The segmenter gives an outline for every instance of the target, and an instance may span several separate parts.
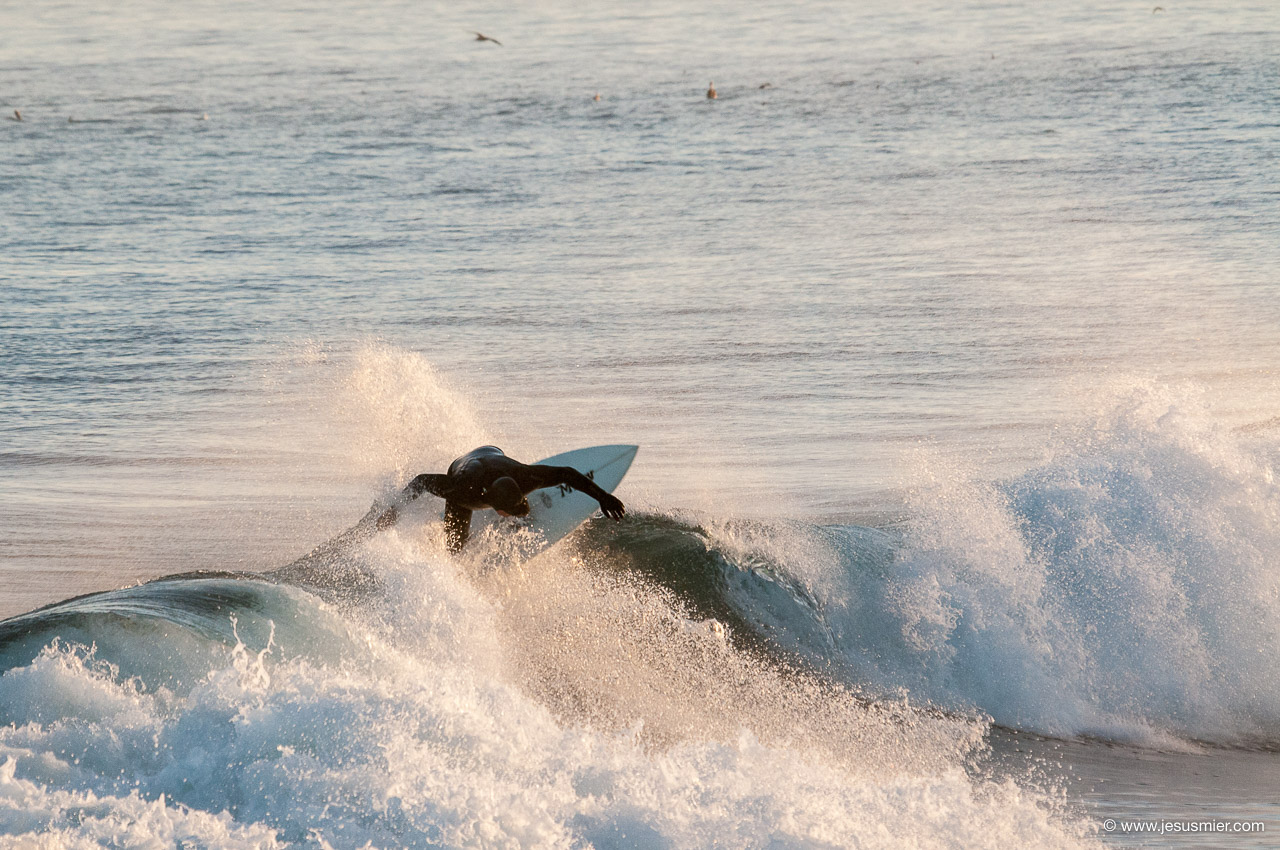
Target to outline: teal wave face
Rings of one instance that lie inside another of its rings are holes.
[[[254,652],[270,649],[277,657],[312,657],[324,660],[338,659],[355,647],[344,620],[314,596],[298,588],[228,573],[207,577],[174,576],[131,587],[73,598],[0,622],[0,672],[28,664],[52,644],[92,648],[95,660],[112,665],[122,677],[138,679],[145,687],[185,691],[206,676],[210,669],[224,662],[227,648],[241,645]],[[38,710],[32,707],[18,713],[29,714]]]
[[[883,575],[892,558],[897,537],[888,532],[857,526],[818,526],[801,523],[773,523],[646,516],[622,525],[601,522],[589,524],[575,540],[575,553],[586,565],[639,577],[676,595],[692,618],[719,622],[737,647],[829,670],[837,649],[837,635],[828,619],[829,589],[821,573]]]

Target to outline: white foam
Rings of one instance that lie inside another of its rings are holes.
[[[1094,735],[1168,745],[1185,738],[1238,743],[1280,740],[1280,675],[1274,662],[1280,647],[1280,583],[1273,566],[1280,547],[1280,495],[1269,459],[1273,447],[1221,427],[1195,393],[1139,383],[1108,399],[1095,422],[1063,439],[1050,461],[1004,485],[991,485],[937,457],[925,457],[914,489],[911,522],[902,548],[884,576],[851,577],[853,603],[841,610],[843,650],[865,675],[943,704],[974,706],[1010,726],[1059,735]]]
[[[386,605],[365,617],[368,657],[329,664],[236,646],[188,694],[152,693],[80,650],[60,646],[0,678],[0,693],[16,694],[4,712],[40,704],[41,716],[16,716],[0,733],[0,830],[13,839],[105,847],[122,835],[138,843],[188,840],[208,846],[302,846],[703,847],[712,845],[814,847],[1069,847],[1084,841],[1042,798],[1014,786],[972,781],[960,765],[983,731],[973,723],[916,717],[904,707],[873,707],[771,671],[734,652],[715,629],[694,627],[663,597],[632,583],[605,581],[559,561],[539,570],[469,578],[407,534],[384,537],[370,551],[393,588]]]

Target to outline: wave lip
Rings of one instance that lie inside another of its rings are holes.
[[[1100,421],[1063,444],[1052,461],[1005,484],[987,486],[937,464],[916,493],[913,518],[883,584],[862,587],[875,599],[876,637],[882,644],[876,675],[943,704],[977,706],[1003,725],[1058,736],[1088,736],[1176,747],[1194,742],[1269,748],[1280,746],[1280,675],[1274,662],[1280,647],[1280,579],[1272,568],[1280,546],[1280,491],[1274,479],[1268,447],[1218,426],[1204,408],[1168,390],[1147,386],[1122,397]]]

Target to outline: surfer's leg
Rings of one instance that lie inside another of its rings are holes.
[[[444,519],[446,543],[450,551],[455,553],[461,550],[468,538],[472,511],[451,502],[446,502],[446,510]]]

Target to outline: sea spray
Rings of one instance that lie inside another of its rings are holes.
[[[1064,429],[1043,463],[1008,481],[990,482],[965,465],[927,450],[918,451],[907,519],[886,529],[745,520],[673,510],[634,518],[628,526],[592,525],[578,539],[577,559],[596,572],[642,578],[674,595],[691,613],[723,623],[734,644],[793,660],[878,701],[901,696],[1012,728],[1064,737],[1083,736],[1183,749],[1205,742],[1272,749],[1280,739],[1280,678],[1270,662],[1280,648],[1280,582],[1271,566],[1280,548],[1280,491],[1274,476],[1276,444],[1266,428],[1225,428],[1195,389],[1127,382],[1095,399],[1097,413],[1075,429]]]
[[[266,403],[260,415],[271,422],[273,442],[306,453],[295,458],[297,463],[310,466],[322,460],[331,473],[341,471],[348,487],[367,489],[369,484],[391,491],[422,471],[442,471],[455,456],[496,439],[480,421],[465,388],[442,374],[425,355],[373,340],[335,349],[305,338],[285,347],[260,377],[256,391]]]
[[[1271,662],[1280,648],[1280,582],[1272,566],[1280,547],[1280,492],[1273,480],[1269,446],[1217,425],[1209,408],[1185,392],[1140,384],[1111,398],[1095,422],[1064,438],[1048,462],[1005,483],[991,484],[936,456],[923,457],[901,546],[881,576],[850,572],[850,598],[858,602],[827,613],[843,623],[843,652],[874,680],[946,706],[980,709],[1005,725],[1057,735],[1087,735],[1176,746],[1179,739],[1270,746],[1280,739],[1280,676]]]
[[[318,658],[305,642],[293,651],[226,643],[199,683],[184,694],[150,689],[73,647],[52,646],[34,662],[4,671],[0,689],[23,680],[23,702],[48,706],[43,717],[5,716],[0,738],[6,833],[82,846],[106,845],[110,834],[181,835],[207,845],[390,846],[631,847],[790,846],[1069,847],[1087,839],[1040,796],[1010,784],[973,781],[963,770],[965,755],[982,742],[982,724],[921,714],[899,704],[878,707],[735,650],[715,624],[690,618],[679,603],[641,580],[606,580],[567,557],[523,569],[477,575],[407,527],[376,540],[364,554],[390,595],[343,615],[363,638],[364,654]],[[315,617],[332,616],[333,608],[312,598]]]

